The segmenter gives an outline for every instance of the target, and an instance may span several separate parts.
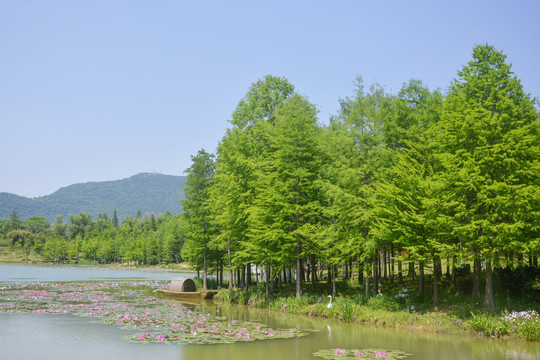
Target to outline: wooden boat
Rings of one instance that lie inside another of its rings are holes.
[[[163,294],[181,297],[187,298],[198,299],[212,299],[214,295],[219,291],[216,290],[196,291],[196,286],[192,279],[186,278],[178,277],[172,279],[168,289],[157,289],[156,291]]]
[[[165,289],[158,289],[157,292],[162,293],[167,295],[171,295],[175,296],[188,298],[207,299],[212,299],[214,295],[219,291],[215,290],[211,290],[199,292],[194,292],[172,291]]]

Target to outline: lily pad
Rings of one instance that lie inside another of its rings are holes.
[[[315,356],[323,359],[334,360],[349,358],[363,359],[382,358],[389,360],[400,359],[404,359],[411,355],[400,350],[376,349],[343,349],[338,348],[334,349],[322,350],[312,354]]]

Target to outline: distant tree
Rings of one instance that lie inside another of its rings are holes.
[[[23,221],[23,227],[28,230],[35,234],[39,233],[45,230],[50,228],[50,225],[48,221],[43,217],[38,216],[34,216],[29,219]]]
[[[63,223],[63,215],[57,215],[55,221],[53,225],[52,231],[55,236],[65,238],[67,235],[67,225]]]
[[[88,233],[89,233],[94,229],[95,223],[92,218],[92,215],[87,213],[81,213],[78,215],[69,215],[70,224],[68,228],[69,233],[69,237],[73,239],[79,234],[83,236]]]
[[[14,246],[18,245],[21,247],[26,246],[24,245],[30,244],[30,246],[33,246],[34,236],[35,235],[31,232],[26,230],[13,230],[7,233],[7,237],[11,240],[11,245]]]
[[[18,230],[22,228],[22,223],[16,211],[13,211],[10,216],[10,220],[9,229],[12,230]]]
[[[117,213],[117,209],[115,207],[113,214],[112,220],[112,224],[115,229],[118,229],[119,225]]]

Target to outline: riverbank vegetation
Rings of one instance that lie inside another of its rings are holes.
[[[537,298],[530,296],[529,286],[522,283],[512,285],[517,287],[522,286],[523,291],[511,294],[507,280],[511,272],[503,269],[502,273],[496,270],[495,301],[499,306],[492,312],[484,311],[482,302],[472,302],[469,294],[473,280],[471,274],[461,277],[456,286],[452,286],[450,278],[445,275],[442,281],[443,289],[440,294],[441,304],[436,307],[432,307],[430,293],[424,298],[419,298],[416,292],[407,287],[416,285],[409,279],[400,285],[388,279],[384,280],[381,293],[375,296],[367,297],[363,293],[362,285],[349,280],[340,280],[336,282],[337,296],[330,299],[331,285],[326,282],[308,283],[302,297],[295,297],[294,284],[283,284],[266,300],[263,291],[255,285],[247,290],[238,288],[221,290],[216,296],[216,301],[240,304],[282,312],[302,315],[336,319],[346,322],[366,325],[447,333],[487,336],[503,338],[514,337],[532,341],[540,341],[540,308]],[[427,278],[427,287],[432,288],[433,278],[430,274]],[[538,281],[539,273],[528,275],[530,282],[533,277]]]
[[[503,333],[499,319],[503,311],[538,310],[540,291],[538,271],[540,210],[540,128],[538,104],[528,95],[506,61],[506,55],[487,44],[474,47],[471,61],[460,70],[446,93],[429,89],[419,80],[410,80],[395,94],[376,84],[368,87],[358,77],[353,95],[340,100],[340,110],[324,125],[319,123],[316,106],[297,92],[287,79],[269,76],[253,83],[232,114],[230,125],[213,155],[203,149],[192,157],[193,164],[186,172],[184,214],[127,218],[120,224],[117,216],[100,215],[95,222],[88,214],[70,215],[68,224],[60,217],[50,227],[38,217],[20,221],[15,212],[1,223],[3,252],[55,262],[88,260],[103,263],[161,264],[186,262],[202,274],[202,288],[209,287],[208,274],[216,274],[216,287],[229,288],[220,295],[234,302],[236,297],[270,307],[303,308],[325,313],[322,294],[333,296],[342,317],[366,321],[375,310],[390,311],[384,322],[410,323],[419,313],[409,314],[411,304],[428,312],[463,313],[455,322],[472,315],[467,320],[485,334]],[[284,300],[274,300],[285,289]],[[351,291],[339,290],[348,283]]]

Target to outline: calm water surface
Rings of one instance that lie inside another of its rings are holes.
[[[190,345],[147,343],[133,343],[125,340],[138,331],[101,324],[89,318],[65,314],[0,313],[0,359],[38,359],[42,360],[73,359],[98,359],[102,360],[125,359],[135,360],[142,359],[170,360],[175,359],[233,359],[237,360],[258,359],[317,359],[311,354],[321,349],[344,348],[371,348],[398,349],[414,354],[407,359],[438,360],[515,359],[540,360],[540,344],[521,341],[506,341],[465,336],[446,335],[350,325],[334,321],[295,316],[260,310],[252,310],[242,306],[225,306],[210,302],[203,306],[187,304],[204,312],[225,315],[231,319],[263,322],[274,328],[320,329],[322,331],[300,338],[213,345]],[[0,283],[28,281],[146,280],[169,280],[181,274],[176,273],[151,273],[136,271],[119,271],[61,267],[48,267],[0,265]]]

